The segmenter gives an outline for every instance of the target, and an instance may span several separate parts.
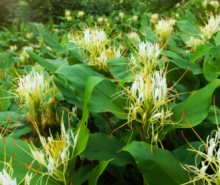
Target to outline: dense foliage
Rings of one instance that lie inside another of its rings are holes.
[[[19,1],[26,7],[26,11],[17,9],[25,18],[4,27],[0,32],[0,185],[33,185],[37,184],[58,185],[159,185],[202,184],[207,185],[220,184],[220,132],[218,124],[220,123],[220,63],[220,21],[218,1],[189,1],[182,5],[177,2],[167,11],[169,5],[163,5],[163,1],[153,1],[149,3],[138,1],[93,1],[89,0],[77,1],[63,1],[62,7],[59,0],[39,1]],[[159,4],[160,8],[156,12],[155,7]]]

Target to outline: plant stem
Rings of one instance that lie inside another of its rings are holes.
[[[105,113],[105,117],[108,124],[111,130],[112,131],[114,136],[116,136],[114,132],[113,131],[113,129],[107,114],[105,111],[104,115]]]
[[[2,127],[0,127],[0,130],[3,130],[9,133],[12,133],[12,131]]]
[[[137,124],[136,123],[138,130],[139,128],[140,133],[141,141],[146,142],[143,130],[143,128],[142,128]]]
[[[106,171],[113,176],[118,180],[124,184],[125,185],[129,185],[123,180],[125,179],[120,179],[117,175],[110,171],[111,170],[106,169],[105,171]]]

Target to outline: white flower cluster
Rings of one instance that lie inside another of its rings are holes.
[[[187,41],[186,44],[187,47],[192,48],[193,51],[195,51],[197,46],[199,46],[205,43],[203,40],[196,38],[195,38],[191,36],[190,38],[191,39]]]
[[[177,20],[171,19],[169,20],[162,20],[158,21],[158,22],[155,27],[155,31],[160,37],[164,39],[173,32],[173,26],[175,25],[176,21]]]
[[[140,41],[140,39],[139,35],[135,32],[129,32],[131,33],[127,33],[127,35],[131,40],[135,40]]]
[[[28,75],[22,77],[24,78],[20,78],[19,81],[18,85],[17,92],[27,100],[29,99],[30,94],[37,94],[42,95],[41,93],[43,89],[44,87],[45,89],[45,82],[44,75],[33,71]]]
[[[190,150],[197,153],[197,156],[201,156],[202,158],[201,167],[190,165],[184,165],[183,168],[188,171],[192,173],[193,173],[192,180],[191,182],[195,183],[197,181],[201,180],[205,180],[208,184],[212,184],[212,183],[216,184],[217,182],[220,177],[220,133],[219,131],[214,131],[213,133],[215,134],[214,138],[213,138],[209,136],[207,137],[207,141],[202,145],[205,145],[205,152],[201,151],[197,151],[197,150],[193,148],[188,150]],[[207,173],[206,174],[206,170],[209,168],[210,168],[213,170],[213,174]]]
[[[20,53],[20,58],[21,62],[25,62],[28,58],[29,60],[29,54],[25,51],[28,50],[33,51],[34,50],[32,46],[25,46],[27,47],[23,47],[22,50],[21,55]]]
[[[149,73],[154,72],[154,69],[157,64],[158,59],[160,55],[161,51],[158,44],[156,43],[154,44],[148,41],[144,42],[141,42],[138,47],[138,52],[131,56],[131,61],[132,65],[138,68],[143,68],[143,70],[145,70]]]
[[[159,14],[152,14],[151,17],[150,22],[154,23],[155,22],[159,19]]]
[[[29,40],[33,38],[33,33],[31,31],[30,33],[26,33],[26,36]]]
[[[16,49],[18,49],[16,45],[11,46],[9,47],[10,51],[14,52],[18,50]]]
[[[107,41],[107,37],[104,31],[102,30],[94,30],[86,29],[84,32],[84,42],[89,45],[96,45],[94,46],[98,47],[102,44]]]
[[[12,178],[7,172],[4,168],[2,172],[0,172],[0,185],[17,185],[17,183],[16,178],[12,179]]]
[[[65,19],[67,19],[67,21],[71,22],[73,18],[72,16],[72,12],[70,10],[66,10],[65,13]]]
[[[201,38],[205,37],[209,39],[213,36],[212,35],[218,31],[220,27],[220,16],[215,16],[217,17],[211,16],[209,20],[208,19],[208,24],[207,24],[203,27],[200,28],[200,29],[202,33],[201,37],[203,37]]]
[[[152,44],[151,42],[145,41],[147,42],[141,42],[139,45],[139,52],[140,56],[141,56],[148,59],[149,60],[153,60],[158,59],[159,55],[160,55],[160,51],[159,46],[158,44]]]
[[[217,1],[211,1],[210,4],[211,5],[216,9],[214,10],[217,10],[219,6],[219,2]]]
[[[33,145],[32,148],[29,144],[30,150],[31,148],[31,153],[34,159],[40,163],[38,164],[40,164],[48,169],[48,173],[52,176],[57,177],[55,178],[60,180],[58,181],[64,181],[65,179],[64,174],[67,168],[68,160],[72,157],[76,147],[78,136],[77,138],[77,134],[75,134],[70,130],[66,131],[64,125],[64,123],[61,123],[61,135],[54,138],[52,135],[46,139],[39,134],[40,139],[43,149],[44,150],[38,151]],[[37,130],[39,132],[38,127]],[[63,167],[60,166],[63,165]]]
[[[164,125],[169,124],[173,124],[169,117],[173,114],[171,110],[173,105],[169,103],[169,100],[172,99],[172,95],[170,95],[170,90],[167,86],[165,74],[161,71],[156,71],[152,74],[141,73],[135,76],[135,80],[132,85],[132,86],[128,92],[129,96],[131,100],[128,117],[128,119],[131,123],[134,120],[143,124],[147,131],[145,134],[146,138],[150,139],[157,142],[158,133],[162,131]]]
[[[78,11],[78,17],[82,17],[86,14],[85,13],[84,11]]]

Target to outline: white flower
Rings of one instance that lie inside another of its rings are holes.
[[[216,9],[218,9],[219,5],[219,2],[217,1],[211,1],[210,4],[211,5]]]
[[[53,159],[50,155],[49,157],[48,166],[48,172],[51,174],[53,174],[53,172],[55,168]]]
[[[208,151],[207,153],[210,159],[213,155],[213,153],[215,146],[216,148],[216,142],[214,138],[211,138],[209,142]]]
[[[17,185],[17,183],[16,178],[12,179],[6,171],[4,168],[2,172],[0,172],[0,185]]]
[[[187,41],[186,44],[187,47],[191,47],[194,51],[196,48],[196,47],[201,45],[204,44],[204,41],[200,39],[196,38],[195,38],[191,36],[190,38],[191,39]]]
[[[104,50],[101,54],[101,55],[98,59],[100,62],[101,63],[104,65],[108,64],[107,63],[108,58],[107,57],[105,53],[105,52]]]
[[[178,3],[174,6],[177,8],[181,7],[180,6],[180,3]]]
[[[83,12],[85,11],[79,11],[78,13],[78,17],[83,17],[85,13]]]
[[[8,48],[13,52],[15,52],[17,50],[17,46],[15,45],[11,46]]]
[[[72,16],[69,16],[65,18],[69,21],[72,21]]]
[[[163,38],[165,38],[170,34],[173,32],[173,27],[176,22],[177,21],[172,19],[170,20],[160,20],[156,26],[155,28],[155,32]]]
[[[120,49],[118,47],[117,51],[114,47],[114,53],[116,58],[120,58],[121,56]]]
[[[135,32],[132,32],[127,34],[130,39],[133,40],[133,39],[139,41],[140,39],[139,35]]]
[[[124,18],[124,14],[125,13],[121,12],[120,11],[119,16],[122,20]]]
[[[103,17],[99,17],[98,20],[99,23],[102,23],[104,21]]]
[[[25,178],[25,185],[30,185],[30,183],[33,175],[32,172],[29,176],[28,173]]]
[[[37,160],[39,163],[44,165],[45,163],[46,165],[44,154],[42,151],[38,152],[40,151],[35,151],[31,150],[31,152],[35,160]]]
[[[202,4],[202,5],[206,10],[208,2],[207,0],[206,0],[204,0]]]
[[[179,15],[180,14],[176,13],[176,17],[179,17]]]
[[[218,16],[215,17],[213,16],[212,15],[208,21],[208,24],[205,25],[205,27],[202,27],[200,28],[204,36],[208,38],[209,39],[211,38],[213,34],[217,32],[219,29],[220,21],[220,17]]]
[[[29,39],[33,38],[33,33],[26,33],[26,37]]]
[[[73,107],[72,106],[72,111],[73,115],[76,115],[77,113],[77,106]]]
[[[155,21],[158,20],[159,16],[158,14],[152,14],[151,17],[151,19]]]
[[[204,161],[202,161],[202,168],[200,169],[200,173],[204,178],[206,174],[206,169],[209,167],[205,165]]]
[[[71,11],[67,10],[65,12],[65,17],[67,17],[71,16]]]
[[[138,17],[139,16],[135,15],[132,17],[132,20],[137,21]]]

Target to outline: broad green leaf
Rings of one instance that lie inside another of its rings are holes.
[[[112,74],[113,75],[115,76],[117,80],[121,80],[128,76],[130,74],[128,62],[127,62],[126,58],[122,57],[124,58],[114,58],[107,61],[109,68]]]
[[[83,106],[81,102],[78,100],[74,94],[73,90],[66,84],[62,82],[59,78],[53,77],[53,78],[56,83],[55,83],[57,87],[64,97],[66,101],[77,106],[79,109],[83,110]]]
[[[87,180],[88,180],[90,172],[91,166],[90,164],[83,166],[78,169],[79,170],[74,171],[73,180],[73,184],[76,185],[81,185]]]
[[[172,153],[166,150],[158,148],[147,143],[143,142],[138,142],[136,140],[122,149],[130,153],[134,158],[143,177],[146,184],[149,185],[163,184],[164,185],[179,185],[185,183],[189,181],[188,172],[184,170],[180,164],[180,161],[177,160],[172,154]]]
[[[191,93],[187,100],[181,103],[175,105],[173,109],[172,110],[173,114],[171,119],[172,119],[175,124],[175,127],[180,128],[186,128],[190,127],[187,122],[187,121],[183,116],[183,112],[182,114],[183,111],[185,115],[192,127],[197,125],[203,121],[206,117],[209,111],[211,105],[212,99],[212,95],[214,91],[220,84],[220,80],[214,80],[201,89],[195,92]]]
[[[207,53],[209,49],[213,47],[213,45],[209,43],[209,44],[202,45],[197,47],[195,52],[193,56],[190,61],[190,62],[194,63],[197,59],[205,55],[207,54],[205,53]]]
[[[91,161],[93,160],[104,161],[108,160],[113,159],[113,160],[109,162],[117,166],[124,166],[127,164],[134,164],[134,162],[130,154],[127,153],[123,151],[119,151],[125,146],[126,146],[126,143],[113,136],[107,135],[100,133],[90,134],[86,149],[85,150],[81,155]]]
[[[95,72],[88,66],[81,64],[76,64],[76,65],[65,67],[66,66],[61,66],[56,72],[57,75],[62,75],[67,79],[68,85],[73,91],[75,95],[80,102],[84,102],[84,93],[88,93],[85,90],[85,83],[87,87],[88,85],[92,93],[87,105],[89,110],[95,113],[107,112],[111,112],[122,119],[126,119],[126,115],[124,112],[123,108],[124,108],[126,104],[126,100],[122,98],[117,95],[118,91],[117,86],[112,82],[108,80],[103,76]]]
[[[193,13],[189,10],[186,10],[185,15],[186,13],[186,21],[187,19],[190,23],[194,24],[197,24],[197,20]]]
[[[189,149],[193,150],[192,149],[189,145],[188,143],[184,145],[183,145],[180,147],[172,151],[173,154],[175,158],[179,160],[181,163],[189,165],[195,165],[195,160],[196,158],[196,163],[198,166],[200,162],[202,157],[198,155],[197,159],[196,156],[198,153],[189,150]],[[200,142],[191,142],[190,144],[198,151],[204,152],[204,145],[202,146],[200,146],[204,143]]]
[[[16,123],[19,119],[20,121],[21,116],[15,112],[11,111],[7,111],[5,112],[0,112],[0,124],[7,122],[5,121],[10,121],[11,124]]]
[[[178,81],[178,83],[177,85],[181,84],[185,86],[186,87],[188,91],[187,92],[195,90],[196,87],[198,83],[199,82],[197,77],[194,75],[193,75],[192,71],[188,70],[187,72],[185,69],[178,68],[174,63],[170,63],[168,67],[168,71],[169,71],[166,76],[166,77],[168,80],[172,80],[176,82]]]
[[[193,35],[193,37],[199,37],[200,32],[199,28],[194,25],[187,20],[183,21],[177,21],[177,25],[182,32],[188,36],[188,37]]]
[[[98,180],[99,176],[103,173],[109,162],[110,161],[103,161],[99,163],[100,164],[96,166],[91,172],[89,176],[89,185],[97,185]]]
[[[53,39],[40,25],[36,24],[36,27],[42,36],[45,43],[47,45],[55,51],[59,53],[63,53],[65,48],[64,48]]]
[[[220,51],[219,53],[220,47],[212,47],[214,48],[210,48],[207,53],[204,61],[203,66],[204,75],[207,81],[210,81],[215,79],[218,78],[218,77],[220,73]]]
[[[40,65],[51,72],[52,73],[53,73],[58,69],[46,60],[42,58],[33,52],[29,50],[25,51],[28,53],[31,59],[35,61]]]
[[[179,67],[183,69],[189,69],[194,75],[201,74],[203,73],[202,68],[195,64],[188,61],[188,60],[178,57],[175,53],[171,52],[167,52],[167,55],[170,61],[171,62],[175,64]]]
[[[75,57],[75,59],[77,59],[79,63],[81,63],[85,61],[86,59],[83,55],[78,48],[76,44],[72,43],[68,43],[67,46],[70,56]]]

